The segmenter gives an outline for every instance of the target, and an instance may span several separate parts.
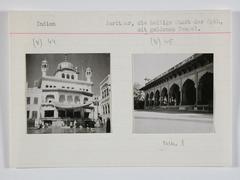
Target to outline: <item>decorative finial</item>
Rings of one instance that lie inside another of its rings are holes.
[[[67,54],[65,54],[64,57],[64,61],[67,61]]]
[[[75,70],[76,74],[78,71],[78,67],[76,65]]]
[[[87,79],[88,82],[92,81],[91,80],[92,72],[90,67],[87,67],[86,70],[85,75]]]
[[[45,62],[43,63],[47,62],[47,58],[45,56],[42,61],[43,62]]]
[[[46,75],[48,68],[47,60],[45,57],[42,61],[41,67],[42,75],[42,76],[46,76]]]

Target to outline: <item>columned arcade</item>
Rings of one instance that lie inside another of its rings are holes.
[[[213,112],[213,90],[214,92],[213,83],[214,79],[213,66],[213,54],[195,54],[178,64],[173,67],[152,80],[146,83],[144,87],[140,88],[145,92],[145,109],[156,109],[154,110],[168,109],[186,111],[192,111]]]

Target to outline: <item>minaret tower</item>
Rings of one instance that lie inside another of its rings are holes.
[[[42,75],[42,77],[45,77],[48,69],[48,66],[46,58],[42,61],[41,67]]]
[[[86,68],[86,70],[85,75],[88,82],[92,82],[91,81],[92,72],[90,67]]]

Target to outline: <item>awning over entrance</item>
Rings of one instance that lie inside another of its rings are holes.
[[[88,109],[92,109],[95,107],[89,106],[93,103],[91,102],[84,104],[66,104],[55,102],[54,104],[57,109],[69,110],[70,109],[82,109],[80,108]]]

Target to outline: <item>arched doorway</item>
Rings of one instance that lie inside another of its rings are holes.
[[[195,84],[192,80],[188,79],[184,82],[182,89],[182,105],[194,105],[196,101],[196,91]]]
[[[178,85],[177,84],[173,84],[170,89],[169,92],[169,105],[175,105],[175,106],[180,104],[180,89]]]
[[[213,105],[213,73],[208,72],[206,73],[200,78],[198,88],[198,104],[201,105],[209,105],[211,108]]]
[[[158,89],[155,93],[155,106],[159,106],[160,102],[159,103],[160,95],[159,91]]]
[[[161,92],[161,105],[166,106],[168,103],[168,96],[167,89],[168,88],[164,87]]]
[[[154,102],[154,93],[152,91],[150,94],[150,106],[153,106]]]
[[[149,105],[149,94],[147,92],[145,99],[145,103],[147,108]]]

